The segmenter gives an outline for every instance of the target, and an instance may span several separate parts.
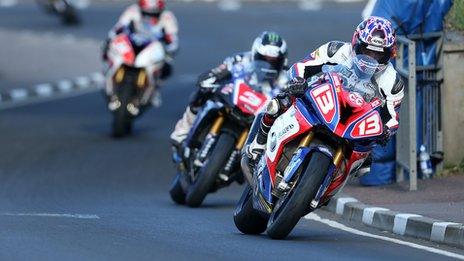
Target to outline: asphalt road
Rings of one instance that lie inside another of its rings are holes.
[[[217,64],[227,55],[249,48],[254,37],[264,29],[276,30],[286,38],[289,44],[291,61],[303,56],[317,46],[331,39],[350,40],[352,28],[358,23],[362,6],[358,4],[328,5],[320,12],[301,11],[293,4],[248,4],[234,12],[223,12],[213,4],[186,4],[176,3],[171,5],[178,16],[181,28],[182,49],[176,61],[175,76],[164,85],[164,107],[150,111],[136,122],[134,136],[121,140],[109,138],[110,118],[100,93],[87,94],[82,96],[4,110],[0,114],[0,260],[164,260],[168,258],[175,260],[288,259],[331,260],[335,259],[368,260],[439,260],[447,257],[410,247],[348,233],[315,221],[302,220],[286,241],[273,241],[264,236],[247,236],[240,234],[233,224],[232,211],[242,189],[235,185],[207,197],[203,208],[191,209],[172,204],[168,195],[169,183],[175,172],[171,163],[168,137],[177,119],[184,109],[189,95],[193,88],[193,76]],[[24,66],[42,68],[43,63],[57,63],[46,70],[31,70],[27,80],[23,80],[21,68],[7,69],[3,65],[0,70],[8,71],[8,79],[0,79],[0,84],[8,82],[14,85],[28,84],[36,77],[42,81],[53,81],[60,77],[55,70],[72,76],[77,67],[90,73],[99,70],[98,57],[81,57],[86,51],[79,39],[90,39],[98,44],[123,8],[123,4],[95,4],[83,14],[84,25],[74,28],[62,27],[55,18],[44,16],[33,4],[23,4],[7,9],[0,9],[0,28],[8,31],[13,40],[17,31],[32,31],[38,42],[42,34],[46,37],[72,34],[77,38],[66,46],[70,51],[61,55],[47,55],[27,62]],[[51,49],[46,45],[38,46],[30,42],[36,53],[48,53]],[[0,51],[0,59],[15,59],[11,52]],[[328,213],[318,212],[323,217],[333,218]],[[382,232],[368,231],[374,233],[391,236]]]

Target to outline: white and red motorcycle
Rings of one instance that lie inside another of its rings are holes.
[[[150,106],[154,95],[159,85],[162,69],[165,63],[166,55],[165,48],[156,35],[150,34],[138,33],[133,30],[132,25],[125,28],[110,41],[107,54],[108,69],[106,73],[106,85],[105,92],[108,99],[108,108],[113,114],[113,135],[116,137],[121,137],[130,133],[132,129],[132,121]]]

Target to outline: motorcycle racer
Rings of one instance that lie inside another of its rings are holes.
[[[178,30],[178,26],[177,19],[171,11],[166,9],[165,0],[138,0],[138,3],[130,6],[124,11],[117,22],[109,32],[108,37],[103,47],[103,60],[107,60],[107,53],[110,41],[117,35],[122,32],[123,28],[129,27],[136,32],[151,35],[153,39],[157,39],[165,45],[165,50],[167,54],[164,66],[162,70],[160,78],[163,80],[168,78],[172,73],[172,61],[179,49]],[[159,106],[161,102],[159,92],[157,91],[154,96],[153,104]]]
[[[265,113],[260,122],[260,126],[255,132],[250,134],[253,139],[249,145],[245,147],[245,153],[252,161],[257,159],[265,149],[267,139],[267,135],[275,119],[289,108],[295,98],[305,93],[307,86],[306,80],[311,77],[321,72],[323,65],[334,65],[339,64],[348,65],[352,63],[361,68],[366,61],[354,59],[356,55],[363,54],[375,59],[379,64],[373,77],[374,84],[379,88],[380,92],[385,98],[386,102],[381,109],[381,114],[382,120],[385,124],[384,132],[380,143],[385,144],[396,131],[399,125],[398,111],[404,95],[404,85],[399,74],[390,62],[391,58],[395,57],[396,47],[396,39],[394,30],[391,24],[388,20],[381,17],[371,16],[360,23],[355,30],[351,43],[347,43],[336,41],[328,42],[317,49],[304,59],[294,64],[288,72],[290,80],[289,85],[285,91],[277,96],[269,103]]]
[[[275,32],[271,32],[265,31],[254,40],[251,51],[237,54],[226,58],[223,63],[209,71],[199,76],[197,83],[198,89],[192,95],[188,106],[182,117],[177,123],[174,130],[170,136],[171,140],[174,144],[180,144],[187,136],[192,126],[199,108],[201,108],[212,95],[214,88],[221,87],[221,84],[232,78],[231,70],[234,65],[239,64],[247,66],[256,61],[263,61],[269,63],[275,72],[272,77],[268,80],[272,88],[276,90],[280,89],[286,85],[288,79],[283,69],[287,66],[287,45],[285,40]]]

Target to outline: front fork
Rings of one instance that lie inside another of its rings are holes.
[[[208,155],[210,150],[213,146],[216,141],[224,123],[225,119],[224,115],[220,114],[215,120],[209,132],[206,137],[203,145],[198,154],[198,158],[194,160],[194,165],[198,167],[202,167]],[[236,142],[234,151],[231,154],[227,162],[224,167],[223,171],[219,175],[220,179],[225,182],[229,182],[231,175],[235,169],[236,164],[238,159],[239,159],[241,150],[245,143],[249,131],[246,127],[241,133],[238,137]]]
[[[336,150],[333,156],[333,164],[326,176],[317,193],[314,199],[312,200],[310,205],[312,209],[317,208],[319,204],[322,197],[326,194],[327,190],[330,185],[342,162],[344,157],[344,146],[340,145]],[[292,157],[293,159],[302,148],[309,147],[314,138],[314,132],[310,131],[300,142],[298,148]],[[284,178],[277,184],[277,188],[283,191],[287,191],[291,188]],[[292,171],[292,167],[290,163],[289,165],[284,173]]]
[[[153,87],[149,89],[150,85],[147,73],[145,69],[140,69],[136,77],[134,85],[136,89],[136,93],[137,97],[131,103],[127,104],[127,108],[128,112],[134,116],[136,116],[140,113],[141,105],[146,103],[154,92]],[[113,77],[113,81],[111,93],[110,98],[108,105],[109,110],[114,111],[118,109],[122,105],[117,95],[117,90],[114,88],[127,88],[127,86],[120,86],[127,74],[125,66],[121,66],[121,67],[117,69]]]

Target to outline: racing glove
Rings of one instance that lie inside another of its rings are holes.
[[[211,71],[206,73],[201,74],[198,79],[197,84],[200,88],[204,89],[208,89],[220,87],[220,82],[230,78],[231,74],[227,69],[224,69],[216,68]]]
[[[307,88],[307,84],[305,79],[300,77],[296,77],[296,78],[290,80],[287,87],[284,91],[286,93],[292,96],[299,96],[303,95]]]

